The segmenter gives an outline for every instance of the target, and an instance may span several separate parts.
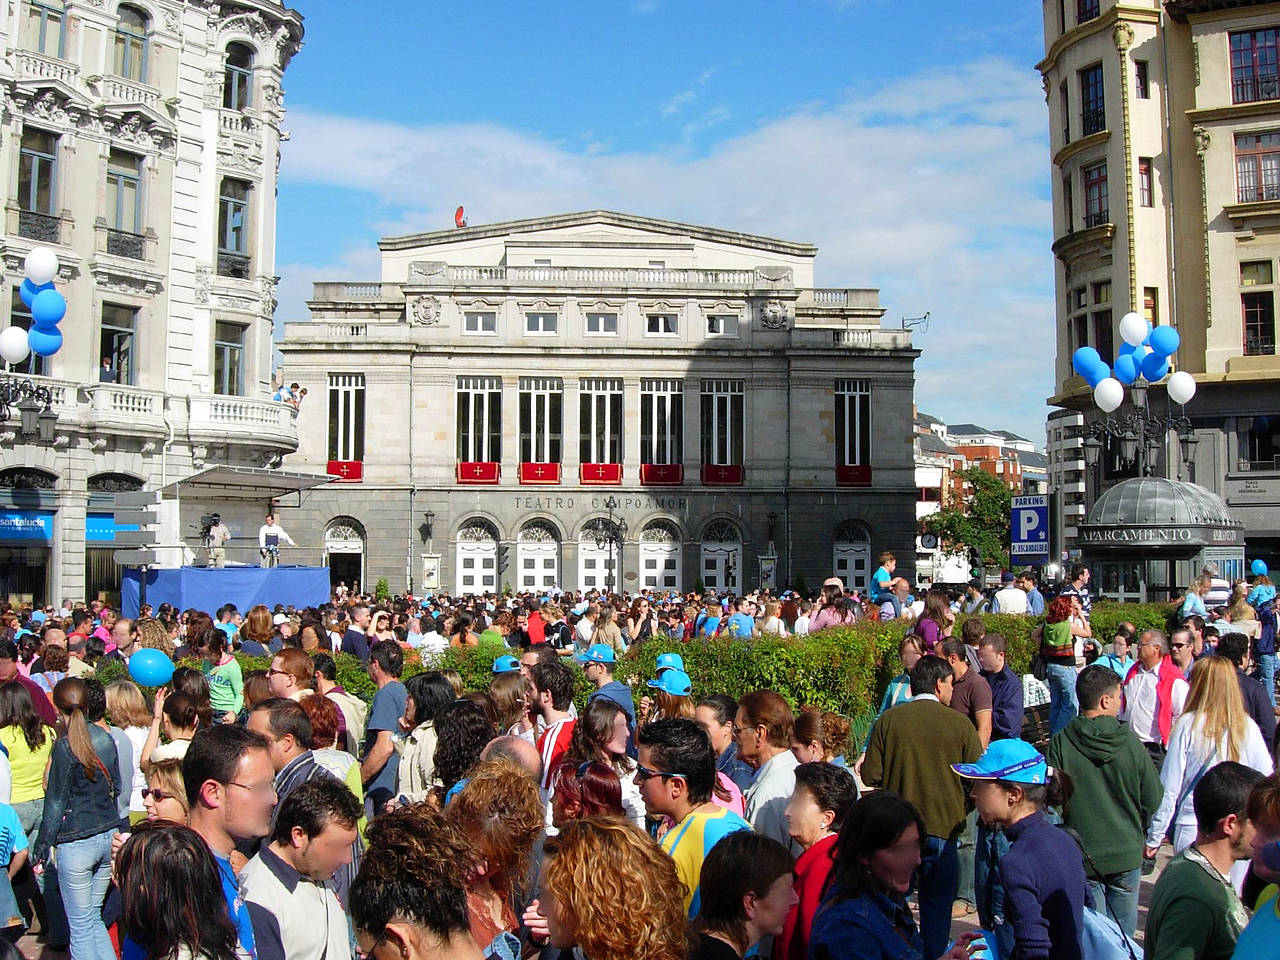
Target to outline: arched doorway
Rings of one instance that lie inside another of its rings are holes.
[[[622,588],[619,560],[624,534],[620,525],[600,516],[587,522],[580,533],[578,543],[578,588],[582,590],[598,590],[616,592]]]
[[[338,517],[331,521],[326,529],[324,540],[325,550],[325,561],[330,570],[330,584],[332,590],[341,582],[354,593],[357,585],[364,585],[365,532],[363,526],[351,517]]]
[[[739,593],[741,589],[742,553],[742,535],[736,525],[726,520],[714,520],[704,528],[701,538],[700,557],[701,578],[707,591]]]
[[[678,526],[670,520],[658,519],[650,522],[642,530],[640,536],[640,577],[642,587],[656,590],[677,591],[682,590],[681,535]]]
[[[865,525],[857,521],[845,521],[836,528],[833,537],[833,574],[844,582],[846,591],[865,593],[869,585],[871,550],[870,532]]]
[[[497,563],[499,534],[493,524],[482,518],[472,518],[464,522],[457,535],[456,562],[456,592],[460,595],[478,594],[499,591]]]
[[[555,527],[548,521],[536,519],[524,524],[519,533],[517,551],[517,591],[544,591],[558,587],[559,582],[560,537]]]

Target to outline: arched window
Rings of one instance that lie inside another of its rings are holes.
[[[833,534],[833,574],[843,581],[847,590],[862,593],[868,589],[869,583],[871,548],[870,532],[864,524],[858,521],[848,520],[838,525]]]
[[[741,530],[729,520],[717,519],[707,524],[702,533],[700,549],[701,565],[700,575],[705,589],[714,592],[735,594],[740,590],[743,555]]]
[[[498,549],[499,533],[492,523],[483,518],[472,518],[465,521],[458,531],[456,539],[456,592],[460,595],[476,595],[488,592],[497,592],[500,586],[498,579]]]
[[[242,111],[251,106],[252,84],[252,74],[254,63],[254,50],[244,43],[230,43],[227,49],[223,95],[223,106],[228,109]]]
[[[517,549],[517,590],[522,591],[535,591],[552,589],[559,585],[559,558],[560,538],[558,530],[548,520],[534,519],[527,522],[519,531]]]
[[[145,82],[147,64],[149,17],[141,9],[126,5],[121,5],[118,12],[118,19],[115,36],[114,65],[116,75],[141,83]]]
[[[682,590],[681,533],[675,522],[665,519],[654,519],[641,530],[639,551],[640,563],[640,581],[642,587],[657,590]]]

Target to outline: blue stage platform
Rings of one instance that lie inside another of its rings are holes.
[[[176,569],[150,569],[147,574],[147,602],[154,608],[166,602],[181,610],[192,608],[206,611],[212,615],[218,607],[231,603],[243,614],[258,603],[272,607],[278,603],[296,607],[317,606],[331,599],[329,571],[326,567],[281,566],[276,568],[232,567],[222,568],[184,567]],[[123,573],[121,596],[123,616],[133,618],[139,615],[139,569],[127,568]]]

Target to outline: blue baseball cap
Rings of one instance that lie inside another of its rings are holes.
[[[1048,769],[1046,758],[1028,743],[1020,739],[1002,739],[992,743],[975,764],[952,764],[953,771],[961,777],[978,780],[1002,780],[1019,784],[1038,785],[1047,783]]]
[[[692,684],[689,675],[681,670],[672,668],[660,673],[656,680],[648,681],[648,686],[676,696],[690,696]]]
[[[597,663],[614,664],[616,660],[614,649],[610,644],[598,643],[590,646],[585,653],[575,654],[574,659],[580,663]]]
[[[521,666],[520,661],[515,657],[511,655],[503,655],[496,658],[493,663],[492,669],[492,673],[496,675],[516,672],[520,672]]]
[[[664,670],[669,670],[684,671],[685,667],[681,655],[674,653],[665,653],[658,656],[656,662],[656,672],[659,677]]]

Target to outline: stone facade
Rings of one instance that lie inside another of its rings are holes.
[[[19,371],[52,390],[58,422],[53,446],[30,442],[10,423],[0,430],[0,598],[59,599],[113,591],[119,573],[110,562],[114,492],[165,485],[213,463],[267,466],[297,447],[297,434],[287,407],[270,402],[276,186],[283,111],[282,74],[302,42],[301,15],[269,0],[246,5],[210,0],[31,4],[0,2],[0,37],[7,52],[0,62],[0,167],[8,184],[1,225],[5,323],[30,324],[16,295],[26,253],[35,245],[52,246],[62,263],[58,285],[69,302],[60,353]],[[174,522],[165,534],[171,542],[191,535]],[[100,374],[102,357],[111,356],[110,376]]]
[[[382,277],[378,283],[317,283],[309,322],[288,323],[281,346],[287,378],[311,388],[299,418],[300,446],[285,466],[361,478],[308,492],[299,509],[282,504],[284,521],[305,549],[300,562],[329,562],[336,581],[455,591],[606,586],[612,563],[615,589],[715,587],[735,590],[800,574],[816,585],[843,561],[854,583],[869,577],[872,552],[890,548],[910,564],[915,530],[911,428],[914,357],[908,333],[881,329],[876,290],[814,288],[812,246],[627,215],[595,211],[382,240]],[[867,393],[859,441],[841,448],[836,435],[844,413],[861,403],[849,391]]]
[[[1175,365],[1195,376],[1199,392],[1186,410],[1200,441],[1190,468],[1182,464],[1174,438],[1160,451],[1154,470],[1168,477],[1194,480],[1222,496],[1246,526],[1249,556],[1271,556],[1280,546],[1280,366],[1275,347],[1275,297],[1280,254],[1280,84],[1274,72],[1275,29],[1280,26],[1280,3],[1222,0],[1043,1],[1046,56],[1041,63],[1050,124],[1056,267],[1057,360],[1048,449],[1058,511],[1059,543],[1073,550],[1077,526],[1102,490],[1134,473],[1106,466],[1094,477],[1085,467],[1080,443],[1099,416],[1086,383],[1071,371],[1072,351],[1087,344],[1098,348],[1110,364],[1122,343],[1116,325],[1132,309],[1155,323],[1176,325],[1182,340]],[[1163,387],[1152,387],[1151,403],[1162,414],[1168,403]]]

